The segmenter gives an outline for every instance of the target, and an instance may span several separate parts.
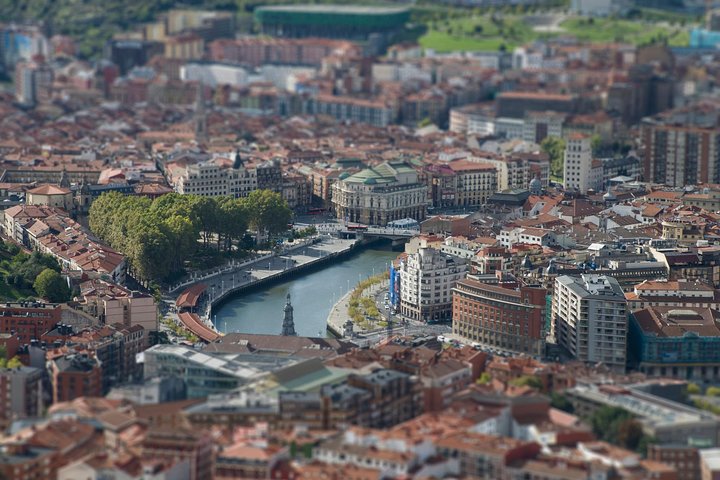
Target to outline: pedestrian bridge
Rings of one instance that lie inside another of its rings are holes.
[[[332,234],[344,238],[382,238],[392,240],[407,240],[419,234],[419,230],[415,229],[406,229],[394,227],[388,227],[366,226],[356,227],[337,224],[323,224],[315,226],[319,233]]]

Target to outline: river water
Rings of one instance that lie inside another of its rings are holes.
[[[284,308],[287,292],[291,294],[291,302],[294,309],[294,321],[297,334],[301,336],[326,336],[326,318],[332,307],[350,288],[354,288],[358,281],[367,277],[387,270],[392,259],[396,258],[399,252],[391,250],[389,244],[385,246],[375,246],[360,251],[333,264],[328,263],[320,270],[247,293],[239,295],[227,301],[213,312],[213,317],[217,330],[224,332],[235,332],[265,334],[280,334],[284,313]]]

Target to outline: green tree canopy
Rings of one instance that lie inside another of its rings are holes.
[[[544,386],[541,380],[537,377],[529,375],[524,375],[514,380],[510,381],[510,384],[514,386],[526,386],[540,390],[543,389]]]
[[[550,395],[551,401],[551,407],[570,413],[574,413],[574,407],[572,403],[568,399],[566,396],[556,392],[552,392]]]
[[[565,142],[562,138],[548,136],[541,143],[541,147],[542,151],[548,154],[550,159],[551,174],[556,177],[563,177]]]
[[[66,282],[60,274],[54,270],[47,268],[36,277],[33,286],[38,295],[54,303],[69,301],[71,292]]]
[[[89,214],[90,228],[96,235],[127,256],[131,274],[142,281],[165,280],[184,269],[185,261],[200,249],[199,239],[205,248],[209,247],[212,237],[217,239],[217,249],[232,250],[235,245],[241,245],[250,222],[259,230],[275,234],[286,230],[292,213],[280,194],[269,191],[255,191],[246,200],[227,197],[210,198],[193,195],[168,194],[151,201],[146,197],[126,196],[113,192],[104,194],[93,202]]]
[[[246,200],[249,215],[250,225],[258,231],[266,231],[270,234],[276,234],[285,231],[292,217],[292,212],[280,194],[269,190],[257,190],[250,193]]]

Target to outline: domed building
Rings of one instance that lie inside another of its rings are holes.
[[[532,179],[529,183],[529,189],[531,194],[534,195],[541,195],[542,193],[543,188],[542,181],[536,175],[536,177]]]
[[[332,186],[332,203],[338,219],[348,222],[355,222],[363,224],[384,226],[393,221],[410,218],[419,221],[424,220],[427,212],[427,185],[419,181],[417,172],[404,162],[397,161],[385,163],[365,169],[352,175],[341,174],[338,179]]]

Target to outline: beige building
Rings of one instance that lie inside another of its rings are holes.
[[[204,40],[198,35],[190,33],[191,34],[183,34],[165,38],[164,42],[165,50],[165,58],[185,60],[197,60],[203,58],[204,48]]]
[[[332,202],[338,219],[370,225],[384,226],[393,221],[409,218],[421,221],[425,218],[427,210],[427,185],[420,182],[416,171],[403,162],[387,162],[380,165],[368,168],[344,178],[342,174],[338,181],[332,185]]]
[[[187,166],[176,176],[171,180],[176,192],[183,194],[193,194],[203,196],[232,196],[236,198],[245,197],[258,188],[257,173],[254,168],[248,169],[243,167],[235,168],[230,159],[220,158]]]
[[[128,290],[116,284],[111,284],[99,279],[86,281],[81,285],[82,291],[82,298],[78,306],[84,312],[100,320],[100,322],[107,325],[119,323],[128,327],[138,325],[143,327],[146,337],[149,332],[158,330],[157,316],[158,312],[155,300],[152,296]]]
[[[592,160],[591,137],[583,134],[573,134],[568,137],[565,150],[563,176],[565,189],[569,190],[576,189],[581,193],[585,194],[591,186],[592,178],[591,179]]]
[[[447,320],[452,317],[452,290],[455,286],[457,281],[464,279],[468,268],[467,261],[441,252],[432,248],[420,248],[417,253],[408,255],[406,259],[402,261],[400,268],[400,309],[403,316],[411,319],[427,322]]]
[[[517,153],[510,155],[488,155],[480,157],[474,156],[472,160],[492,165],[497,169],[497,190],[502,191],[510,189],[528,189],[532,180],[538,176],[544,186],[548,185],[550,169],[550,163],[548,158],[544,154],[530,153]]]
[[[26,205],[41,205],[60,208],[69,211],[73,209],[73,195],[70,189],[60,187],[53,185],[41,185],[26,192]]]

